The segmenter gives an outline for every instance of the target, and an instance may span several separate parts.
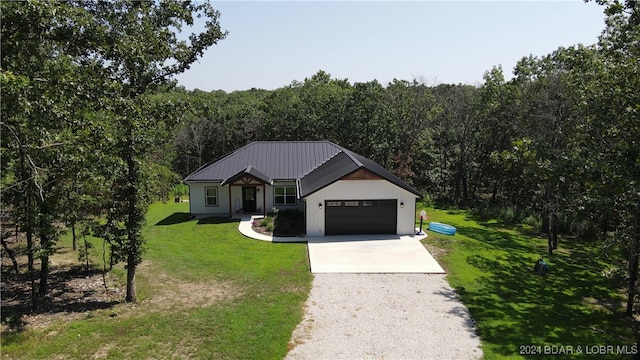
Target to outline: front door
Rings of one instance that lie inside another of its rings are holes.
[[[242,186],[243,206],[243,212],[248,213],[256,211],[257,202],[256,197],[256,186]]]

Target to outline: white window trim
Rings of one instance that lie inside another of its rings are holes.
[[[204,197],[205,207],[218,207],[219,205],[219,193],[218,188],[219,187],[215,186],[204,187]],[[207,193],[208,189],[215,189],[215,194],[216,192],[215,199],[215,204],[211,205],[209,204],[208,200],[209,198],[213,198],[213,196],[208,196]]]
[[[297,206],[297,204],[296,187],[292,185],[274,185],[273,188],[273,202],[274,206]],[[284,202],[279,204],[276,200],[276,189],[278,188],[283,188],[285,189],[284,194]],[[286,201],[287,197],[293,197],[294,201],[293,203],[287,203]],[[289,189],[287,188],[293,189],[293,194],[291,195],[287,195],[287,193],[286,189]]]

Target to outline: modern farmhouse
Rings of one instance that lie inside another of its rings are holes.
[[[373,161],[328,141],[306,141],[300,142],[256,141],[206,164],[188,176],[183,180],[190,187],[190,211],[192,215],[237,216],[242,213],[260,213],[265,214],[275,208],[282,210],[291,209],[303,211],[307,236],[318,236],[344,234],[413,234],[415,230],[415,201],[422,196],[418,191]]]

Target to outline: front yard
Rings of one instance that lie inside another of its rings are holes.
[[[303,304],[309,293],[312,277],[309,271],[306,244],[274,244],[248,239],[238,233],[238,222],[218,219],[189,220],[187,203],[153,204],[150,210],[145,234],[148,248],[138,271],[137,282],[139,301],[136,305],[118,302],[92,307],[66,308],[70,313],[50,321],[43,327],[26,326],[19,330],[10,330],[4,325],[1,340],[3,359],[86,359],[90,358],[113,359],[184,358],[271,359],[284,358],[292,332],[303,316]],[[93,263],[98,268],[102,267],[102,242],[94,238]],[[61,243],[60,256],[70,253],[70,235],[66,235]],[[124,282],[124,272],[120,265],[116,272],[121,286]],[[28,317],[43,316],[48,314],[35,314]]]
[[[52,259],[57,288],[68,292],[55,295],[56,303],[40,312],[27,315],[7,306],[15,295],[6,291],[14,277],[3,274],[3,325],[1,341],[3,359],[122,359],[174,358],[281,359],[286,355],[292,331],[302,319],[304,303],[310,291],[312,278],[305,243],[281,244],[251,240],[239,234],[237,221],[222,219],[190,220],[187,203],[155,204],[150,208],[146,230],[147,250],[138,271],[137,283],[139,303],[122,303],[125,271],[120,264],[111,272],[105,297],[98,296],[104,289],[99,271],[102,267],[102,241],[92,238],[92,271],[84,272],[77,265],[77,253],[71,251],[70,234],[64,235],[59,251]],[[438,221],[456,226],[459,232],[453,237],[427,231],[430,236],[423,241],[447,272],[447,279],[471,313],[477,327],[486,359],[530,358],[533,351],[571,346],[575,354],[554,354],[554,358],[576,358],[578,348],[606,346],[632,351],[639,330],[638,321],[624,318],[621,313],[624,294],[620,292],[621,279],[611,270],[612,259],[605,259],[597,244],[574,239],[562,238],[558,252],[547,258],[551,271],[544,278],[533,273],[533,263],[545,249],[545,239],[537,237],[525,228],[506,227],[493,220],[478,220],[465,211],[429,209],[430,221]],[[620,358],[619,354],[608,353],[596,358]],[[24,281],[25,260],[19,257]]]

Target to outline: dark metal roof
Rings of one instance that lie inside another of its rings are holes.
[[[349,155],[342,151],[321,165],[312,172],[301,178],[299,182],[299,195],[301,198],[309,195],[329,185],[350,173],[358,169],[360,166],[353,161]]]
[[[251,175],[267,183],[279,180],[297,180],[299,197],[305,197],[335,182],[358,169],[363,168],[400,187],[420,197],[422,196],[418,191],[375,162],[362,156],[328,141],[286,142],[257,141],[249,144],[221,158],[206,164],[185,178],[184,182],[220,181],[223,185],[245,174]]]
[[[185,182],[214,181],[227,182],[229,178],[233,177],[244,171],[250,166],[271,181],[276,180],[297,180],[342,150],[339,146],[327,141],[285,142],[256,141],[248,144],[223,157],[208,163],[204,165],[184,179]]]

